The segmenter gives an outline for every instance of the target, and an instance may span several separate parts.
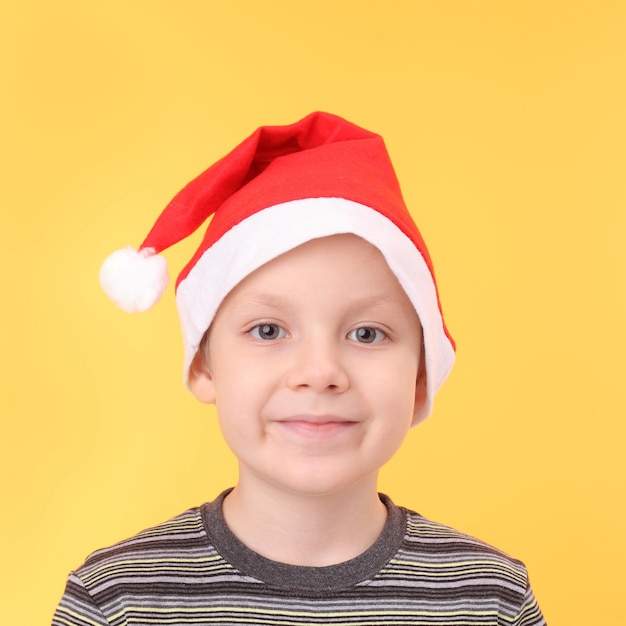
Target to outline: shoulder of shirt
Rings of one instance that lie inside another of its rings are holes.
[[[441,523],[430,520],[413,511],[405,509],[406,515],[406,533],[403,547],[398,555],[399,558],[417,558],[428,561],[434,564],[443,563],[449,564],[455,561],[461,563],[494,568],[508,572],[521,582],[525,580],[527,576],[526,568],[523,562],[511,556],[499,549],[473,536]]]
[[[162,523],[145,529],[133,536],[108,547],[97,550],[87,557],[83,565],[73,573],[79,577],[88,576],[97,570],[101,571],[124,561],[148,561],[153,558],[160,559],[168,555],[193,553],[195,550],[206,549],[206,533],[203,523],[200,507],[193,507]]]

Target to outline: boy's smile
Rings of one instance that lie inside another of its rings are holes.
[[[421,330],[415,310],[379,251],[355,235],[338,235],[307,242],[262,266],[237,285],[222,304],[211,326],[204,363],[192,373],[191,388],[200,400],[216,404],[224,437],[240,462],[240,485],[268,486],[302,494],[317,495],[335,493],[365,482],[375,488],[379,468],[395,453],[411,426],[415,410],[424,399],[424,378],[421,367]]]
[[[336,437],[343,431],[349,429],[358,422],[345,419],[340,416],[326,415],[299,415],[279,420],[277,423],[285,428],[287,432],[291,432],[294,436],[308,438],[319,441]]]

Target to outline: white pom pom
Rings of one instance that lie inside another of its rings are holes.
[[[129,247],[114,252],[105,259],[99,273],[100,284],[107,295],[117,306],[129,313],[146,311],[156,304],[163,294],[169,282],[167,263],[164,257],[155,254],[154,248],[146,248],[138,251]]]

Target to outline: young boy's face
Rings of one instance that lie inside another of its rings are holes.
[[[370,482],[375,487],[379,468],[395,453],[411,426],[416,408],[425,400],[425,378],[421,363],[421,329],[415,310],[378,250],[354,235],[338,235],[309,242],[269,262],[245,278],[223,302],[211,326],[205,360],[194,368],[190,385],[198,399],[216,404],[224,437],[240,462],[240,483],[268,486],[302,494],[319,495],[334,493]]]

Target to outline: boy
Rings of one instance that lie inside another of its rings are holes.
[[[53,620],[54,625],[199,624],[544,624],[523,564],[480,542],[397,506],[377,491],[378,470],[396,451],[411,427],[429,415],[435,393],[450,371],[455,347],[443,322],[432,267],[426,248],[405,206],[382,139],[335,116],[317,112],[288,127],[263,127],[183,189],[162,213],[138,253],[130,250],[116,252],[104,263],[100,279],[108,294],[127,311],[144,310],[156,302],[167,282],[162,259],[155,254],[194,231],[210,214],[213,218],[198,252],[178,278],[177,298],[185,346],[185,370],[188,387],[200,401],[216,404],[223,435],[239,461],[238,484],[213,501],[94,555],[72,576]]]

